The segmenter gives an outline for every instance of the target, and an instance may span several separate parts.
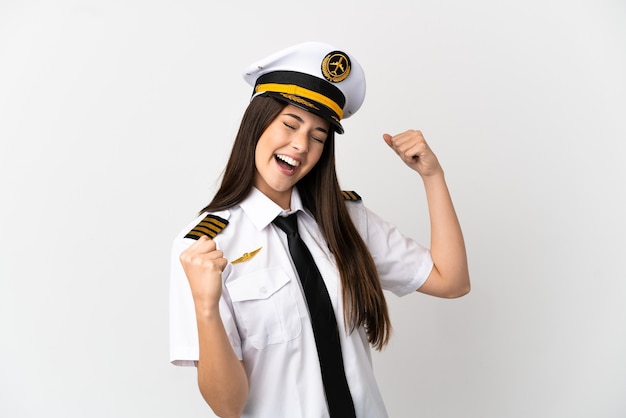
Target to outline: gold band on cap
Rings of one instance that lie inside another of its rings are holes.
[[[267,83],[257,85],[255,89],[256,93],[272,92],[292,94],[313,100],[326,106],[332,110],[338,115],[339,119],[343,119],[343,110],[336,102],[321,94],[311,90],[292,84],[287,84]]]

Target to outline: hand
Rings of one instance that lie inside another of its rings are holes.
[[[388,134],[383,134],[383,138],[389,147],[391,147],[410,168],[418,172],[423,177],[429,177],[443,172],[437,158],[426,142],[420,130],[409,130],[402,133],[392,136]]]
[[[215,242],[206,236],[202,236],[194,243],[181,253],[179,258],[189,282],[196,307],[200,306],[207,307],[217,307],[221,296],[222,286],[221,274],[225,268],[228,262],[223,256],[223,252],[217,249]]]

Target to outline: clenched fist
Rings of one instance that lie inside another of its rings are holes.
[[[426,142],[422,132],[418,130],[409,130],[393,136],[388,134],[383,134],[383,138],[389,147],[391,147],[409,167],[416,171],[423,177],[429,177],[442,172],[442,169],[437,158]]]
[[[222,290],[222,285],[221,274],[225,268],[228,262],[223,256],[222,251],[217,249],[215,242],[206,236],[202,236],[184,251],[181,253],[179,258],[189,282],[196,307],[211,308],[217,308]]]

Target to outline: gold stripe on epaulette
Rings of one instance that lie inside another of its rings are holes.
[[[197,240],[202,236],[205,235],[212,239],[216,236],[228,225],[228,221],[218,216],[214,215],[207,215],[204,219],[191,230],[185,237]]]
[[[361,197],[354,191],[342,191],[342,193],[344,200],[351,201],[360,201],[361,199]]]

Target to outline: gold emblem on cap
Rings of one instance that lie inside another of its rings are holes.
[[[327,80],[334,83],[341,82],[347,78],[351,69],[351,65],[349,57],[344,53],[340,51],[335,51],[327,54],[323,60],[321,68],[322,73]]]
[[[259,247],[259,248],[253,251],[248,253],[249,252],[244,253],[242,256],[231,262],[231,264],[235,264],[247,261],[256,255],[262,248],[263,247]]]

